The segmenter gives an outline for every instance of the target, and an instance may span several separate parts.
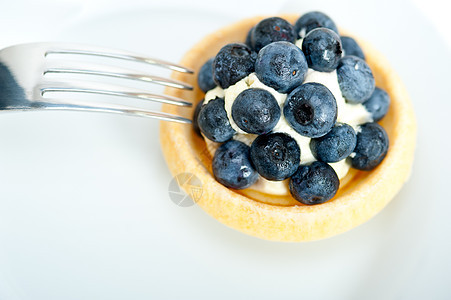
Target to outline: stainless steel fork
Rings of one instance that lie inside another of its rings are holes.
[[[150,93],[144,90],[104,83],[95,83],[91,80],[83,81],[77,81],[60,78],[47,78],[46,74],[55,73],[85,74],[129,79],[150,82],[171,87],[185,89],[193,89],[190,85],[175,80],[144,74],[120,67],[114,67],[110,65],[95,64],[59,58],[48,59],[50,54],[60,54],[85,55],[118,59],[160,66],[171,70],[193,74],[192,70],[168,62],[123,51],[75,44],[51,43],[31,43],[8,47],[0,50],[0,111],[62,110],[69,110],[103,112],[148,117],[169,121],[184,123],[191,123],[189,119],[161,112],[113,104],[98,104],[80,101],[45,97],[46,92],[59,92],[84,93],[119,96],[147,100],[182,106],[191,106],[191,103],[175,97]]]

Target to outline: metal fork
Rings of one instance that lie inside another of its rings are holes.
[[[113,104],[99,104],[74,100],[60,99],[44,97],[47,92],[59,92],[85,93],[118,96],[154,101],[181,106],[191,106],[191,103],[175,97],[150,93],[143,90],[109,84],[92,82],[91,77],[86,81],[77,81],[60,78],[46,78],[45,74],[56,73],[85,74],[128,79],[150,82],[171,87],[191,90],[193,86],[174,80],[140,73],[125,68],[57,58],[48,59],[50,54],[62,54],[85,55],[118,59],[160,66],[171,70],[188,73],[194,73],[190,69],[164,61],[128,52],[75,44],[51,43],[31,43],[8,47],[0,50],[0,111],[66,110],[103,112],[155,118],[162,120],[183,123],[191,123],[189,119],[166,113]]]

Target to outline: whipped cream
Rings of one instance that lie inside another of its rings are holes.
[[[289,124],[285,118],[283,112],[283,106],[287,96],[264,84],[258,79],[255,73],[252,73],[226,89],[219,88],[219,86],[207,92],[205,96],[204,105],[217,97],[225,99],[225,108],[230,123],[233,129],[237,132],[233,138],[250,146],[257,135],[247,133],[238,127],[234,121],[231,114],[233,104],[236,97],[243,91],[250,88],[258,88],[265,89],[273,95],[281,109],[281,117],[272,132],[282,132],[291,136],[298,144],[301,150],[301,164],[306,164],[316,161],[311,151],[309,146],[311,138],[303,136],[296,132]],[[334,96],[337,103],[338,112],[337,117],[337,122],[346,123],[350,125],[357,131],[359,130],[358,126],[364,123],[373,121],[371,115],[362,104],[351,104],[347,103],[342,95],[338,82],[336,70],[329,72],[320,72],[312,69],[308,69],[306,77],[303,83],[314,82],[320,83],[327,87]],[[260,176],[258,180],[255,184],[248,188],[254,190],[275,195],[289,195],[288,179],[281,181],[270,181]],[[350,166],[346,159],[338,162],[329,164],[335,171],[340,179],[344,177],[348,173]],[[218,146],[217,144],[205,138],[209,152],[213,156]],[[303,43],[299,39],[296,44],[299,48]]]

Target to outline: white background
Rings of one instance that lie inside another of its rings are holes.
[[[315,299],[450,299],[451,251],[451,229],[449,185],[450,173],[448,120],[451,109],[449,83],[451,32],[450,20],[445,14],[449,9],[444,1],[348,1],[234,1],[78,1],[2,1],[0,47],[31,41],[75,41],[132,50],[177,62],[189,48],[207,33],[247,16],[285,12],[301,13],[314,9],[324,10],[341,26],[370,41],[385,54],[404,80],[414,103],[419,126],[417,151],[412,177],[399,194],[381,213],[368,222],[344,234],[318,242],[294,244],[268,242],[244,235],[220,224],[197,207],[181,208],[170,201],[167,189],[171,179],[158,143],[158,121],[110,115],[69,112],[0,113],[0,299],[254,299],[294,298]]]

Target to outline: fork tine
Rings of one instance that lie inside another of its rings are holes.
[[[191,74],[195,72],[188,68],[166,61],[149,57],[126,51],[108,49],[100,47],[88,46],[76,44],[62,44],[48,43],[48,48],[45,54],[46,56],[49,54],[66,54],[89,55],[98,56],[121,59],[126,60],[140,62],[163,67],[172,70]]]
[[[192,86],[181,81],[145,74],[140,74],[128,69],[98,64],[91,64],[76,62],[49,61],[45,70],[44,69],[44,74],[53,73],[63,73],[82,74],[122,78],[143,81],[181,89],[192,90]]]
[[[144,109],[140,109],[133,107],[120,105],[106,104],[97,104],[90,102],[88,103],[80,101],[67,101],[52,99],[45,99],[45,101],[36,103],[36,108],[42,107],[46,109],[54,110],[78,111],[112,113],[127,115],[144,117],[148,117],[165,121],[169,121],[174,122],[191,124],[192,120],[179,116],[163,112],[148,110]]]
[[[105,84],[95,83],[80,81],[75,81],[71,80],[70,82],[58,81],[44,81],[43,83],[36,86],[41,96],[48,92],[66,92],[85,93],[106,95],[126,97],[147,100],[180,106],[190,107],[193,104],[191,103],[179,98],[170,96],[151,93],[143,90],[135,89],[121,86]]]

